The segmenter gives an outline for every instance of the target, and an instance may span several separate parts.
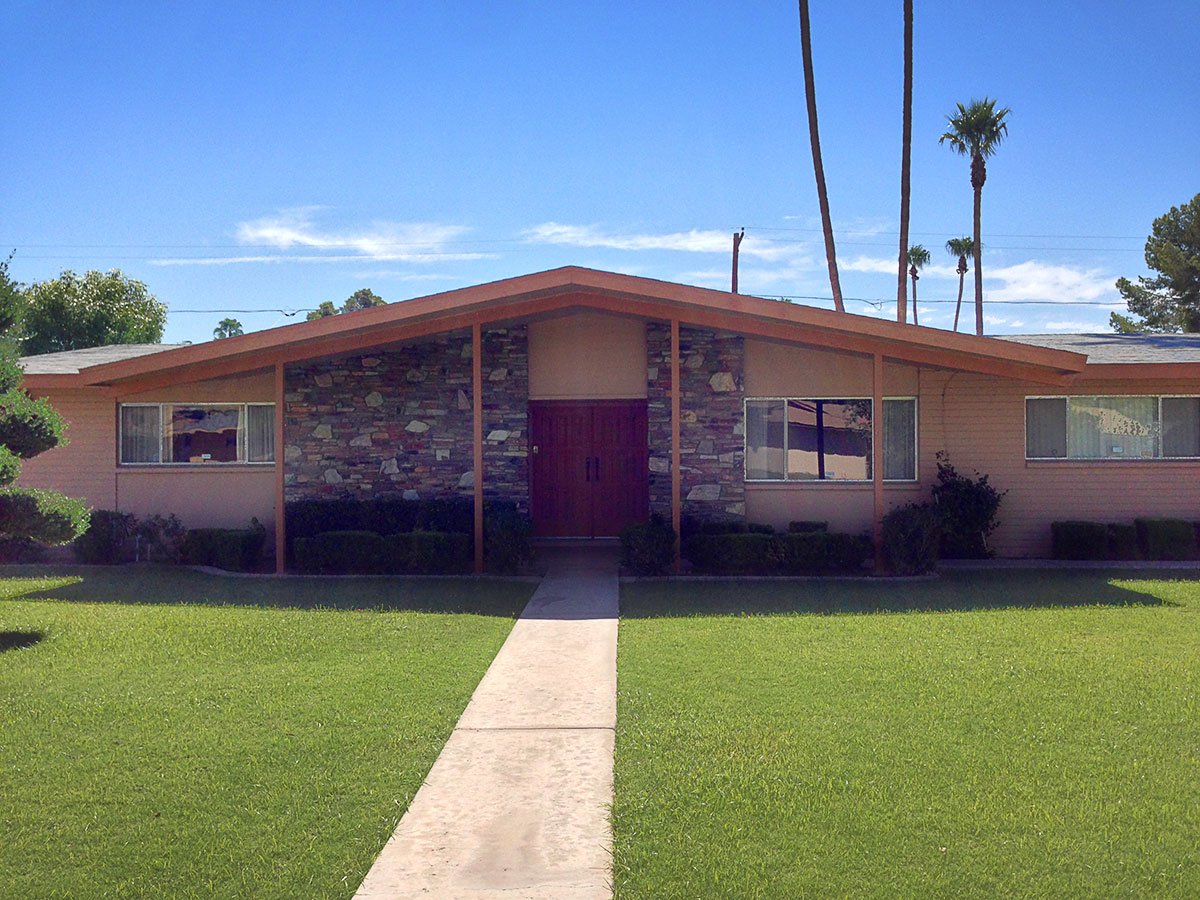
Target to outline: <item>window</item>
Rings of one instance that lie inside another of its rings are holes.
[[[120,409],[119,461],[123,464],[269,463],[274,462],[274,404],[181,404],[165,403],[161,404],[123,404]]]
[[[752,481],[868,481],[872,479],[872,400],[863,398],[827,399],[748,399],[745,403],[746,444],[745,455],[745,478]],[[883,406],[883,480],[916,480],[916,400],[912,398],[885,398]]]
[[[1026,397],[1026,458],[1031,459],[1135,459],[1200,458],[1200,397],[1116,396],[1077,396],[1073,397]]]

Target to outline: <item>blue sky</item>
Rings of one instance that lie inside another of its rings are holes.
[[[716,287],[728,286],[730,234],[745,226],[740,285],[748,294],[829,297],[804,108],[795,2],[581,3],[64,3],[9,0],[0,6],[0,30],[4,35],[0,247],[17,249],[10,271],[24,282],[54,277],[63,269],[119,269],[144,281],[170,309],[166,340],[207,340],[225,309],[304,310],[368,285],[389,302],[570,263]],[[922,324],[947,326],[958,283],[944,240],[971,232],[968,162],[936,143],[954,103],[987,94],[1012,108],[1009,138],[989,164],[983,211],[988,331],[1106,330],[1115,277],[1145,274],[1142,248],[1153,218],[1200,192],[1200,82],[1194,75],[1200,6],[1182,2],[1090,2],[966,4],[916,1],[912,236],[935,254],[919,285]],[[899,182],[902,28],[900,3],[812,3],[821,138],[845,296],[885,301],[881,310],[852,299],[849,311],[894,317]],[[276,311],[233,313],[250,331],[294,321]]]

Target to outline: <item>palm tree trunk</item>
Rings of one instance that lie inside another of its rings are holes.
[[[960,268],[959,274],[960,278],[953,330],[957,332],[959,322],[964,286],[965,272],[965,268]]]
[[[906,320],[906,270],[910,204],[912,104],[913,40],[913,0],[904,0],[904,65],[903,88],[901,193],[897,311],[897,321],[903,324]],[[917,319],[914,282],[914,324]]]
[[[971,178],[974,194],[973,222],[974,226],[974,274],[976,301],[976,334],[982,336],[984,332],[983,309],[983,284],[981,262],[981,191],[987,176],[983,156],[975,155],[972,160],[971,169]]]
[[[919,325],[919,320],[917,306],[917,282],[918,278],[915,267],[912,272],[913,303],[912,308],[914,325]]]
[[[799,0],[799,9],[804,77],[811,146],[819,204],[822,220],[831,288],[835,309],[839,312],[844,312],[844,308],[837,268],[835,247],[820,146],[815,95],[815,86],[812,59],[808,0]]]

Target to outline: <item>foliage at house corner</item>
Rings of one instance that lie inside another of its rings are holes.
[[[940,554],[943,558],[964,558],[971,559],[988,558],[991,554],[987,545],[987,539],[997,526],[997,515],[1001,501],[1008,491],[999,491],[989,483],[988,475],[978,475],[975,479],[957,473],[944,450],[937,453],[938,479],[932,490],[933,502],[942,523]]]
[[[166,306],[149,293],[144,283],[125,276],[118,270],[107,272],[89,271],[82,276],[68,270],[55,279],[34,283],[24,288],[20,341],[22,354],[33,355],[117,344],[161,342],[166,321]]]
[[[364,288],[357,291],[348,298],[340,308],[336,307],[331,301],[323,301],[317,309],[307,314],[306,320],[310,321],[385,305],[385,301],[368,288]]]
[[[1138,277],[1136,284],[1125,278],[1119,278],[1115,285],[1126,302],[1129,316],[1114,312],[1110,316],[1110,325],[1119,333],[1154,332],[1159,333],[1200,332],[1200,193],[1189,202],[1172,208],[1165,214],[1155,219],[1145,246],[1146,266],[1159,273],[1155,278]]]
[[[19,290],[8,274],[8,260],[0,262],[0,536],[31,540],[49,544],[62,544],[71,541],[87,528],[88,511],[82,502],[53,491],[14,488],[12,484],[20,473],[21,462],[65,442],[65,424],[57,412],[44,401],[31,399],[21,389],[21,372],[16,363],[16,349],[10,333],[19,321],[22,303]]]

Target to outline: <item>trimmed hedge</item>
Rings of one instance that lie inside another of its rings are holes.
[[[884,516],[881,525],[882,550],[885,561],[892,572],[898,575],[915,575],[933,571],[936,567],[942,531],[943,520],[939,512],[931,503],[905,505],[892,510]]]
[[[822,521],[790,521],[788,527],[788,533],[801,533],[828,532],[828,522]]]
[[[392,574],[459,574],[469,571],[472,563],[472,549],[470,536],[462,534],[419,530],[391,535],[383,539],[386,555],[379,570]]]
[[[89,527],[70,545],[74,556],[81,563],[99,565],[110,565],[128,562],[134,559],[136,547],[135,539],[136,519],[132,514],[111,510],[96,509],[91,512]]]
[[[705,534],[693,535],[684,543],[683,554],[693,563],[693,571],[699,574],[746,575],[849,573],[860,571],[873,554],[873,542],[866,536],[813,531],[781,534],[747,533]]]
[[[660,514],[654,514],[649,522],[630,525],[623,528],[620,534],[620,564],[638,575],[660,575],[673,565],[676,535],[673,529]]]
[[[1174,560],[1195,559],[1197,549],[1195,528],[1192,522],[1183,519],[1161,518],[1139,518],[1134,520],[1139,548],[1146,559],[1153,560]]]
[[[1118,560],[1135,560],[1141,558],[1136,526],[1132,524],[1111,523],[1107,526],[1109,559]]]
[[[1070,520],[1051,523],[1052,551],[1053,558],[1067,560],[1101,560],[1110,558],[1109,551],[1110,533],[1108,524],[1094,522]]]
[[[340,530],[297,539],[296,550],[300,569],[311,574],[456,574],[469,570],[472,558],[470,537],[464,534],[423,531],[419,530],[384,536],[365,530]]]
[[[417,532],[465,535],[473,553],[474,513],[472,501],[466,498],[451,498],[427,500],[407,500],[397,497],[381,497],[368,500],[346,499],[323,499],[292,501],[286,505],[288,556],[297,568],[309,570],[299,550],[299,542],[330,532],[370,532],[382,537]],[[483,518],[485,523],[484,548],[485,566],[489,572],[510,573],[525,569],[533,558],[532,529],[529,518],[519,512],[515,503],[508,501],[487,501]]]
[[[1197,558],[1197,541],[1195,524],[1183,519],[1159,518],[1139,518],[1132,523],[1103,523],[1083,521],[1059,521],[1051,524],[1053,558],[1075,560],[1184,560]]]
[[[232,571],[250,571],[261,563],[266,530],[259,526],[246,529],[203,528],[189,530],[182,541],[181,552],[184,562],[191,565],[205,565]]]

